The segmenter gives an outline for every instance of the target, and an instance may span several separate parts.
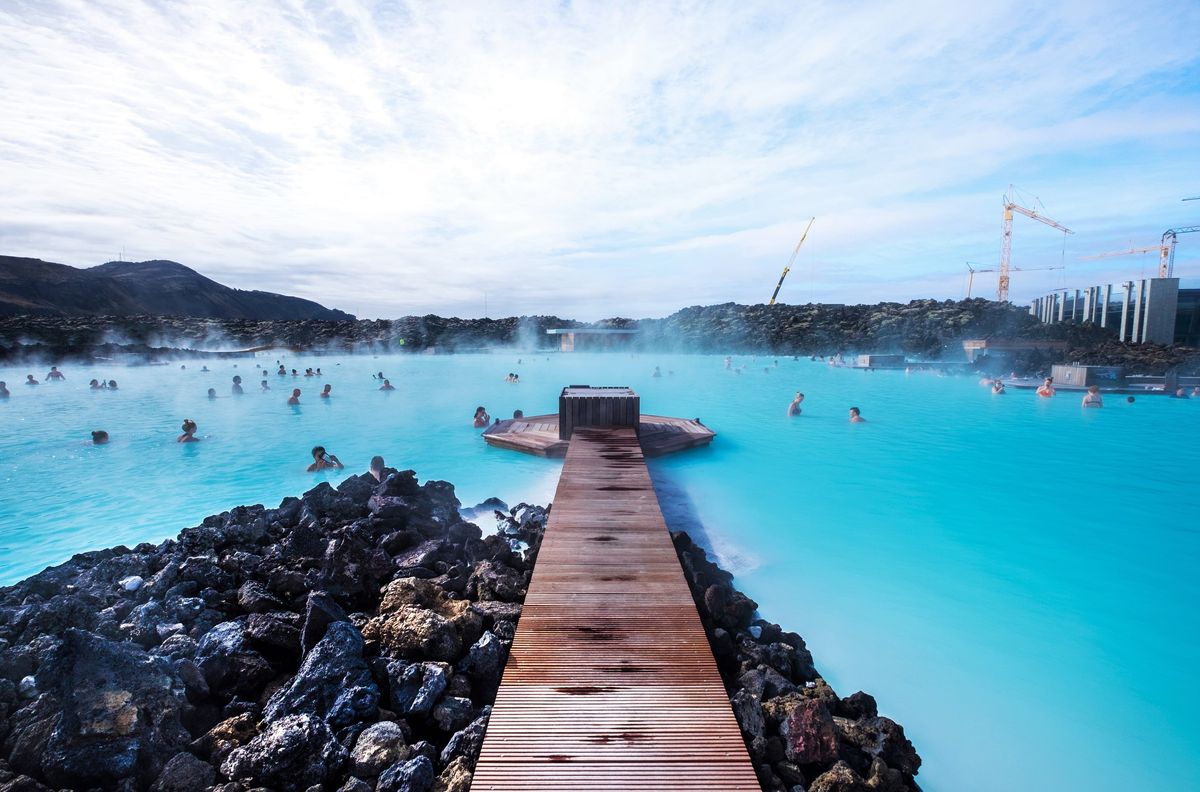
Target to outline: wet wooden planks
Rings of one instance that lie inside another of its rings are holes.
[[[566,455],[569,442],[558,439],[559,417],[555,415],[541,415],[518,419],[501,420],[483,431],[483,438],[489,445],[546,457],[560,458]],[[638,434],[645,457],[654,457],[710,443],[716,434],[698,420],[641,414]]]
[[[637,437],[631,428],[577,429],[570,442],[551,515],[471,786],[472,792],[527,790],[755,790],[759,787],[661,513]]]

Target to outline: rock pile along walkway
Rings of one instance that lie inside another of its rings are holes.
[[[576,429],[571,439],[549,521],[473,779],[471,791],[502,790],[756,790],[760,788],[655,495],[638,440],[632,428]]]

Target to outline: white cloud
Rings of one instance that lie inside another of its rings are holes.
[[[294,293],[367,316],[430,312],[478,315],[487,291],[490,314],[660,315],[690,303],[765,300],[809,215],[819,218],[782,298],[844,302],[962,294],[962,261],[994,262],[999,255],[999,195],[1011,181],[1042,194],[1048,213],[1077,230],[1065,256],[1053,231],[1031,223],[1016,230],[1013,259],[1031,266],[1134,243],[1151,245],[1165,227],[1185,223],[1200,161],[1197,39],[1200,9],[1184,4],[1064,3],[1032,14],[943,3],[815,4],[485,4],[142,2],[62,0],[0,10],[0,251],[87,266],[113,257],[124,245],[130,257],[178,259],[229,285]],[[1015,297],[1031,296],[1062,273],[1014,275]],[[1114,258],[1081,274],[1115,278],[1138,262]]]

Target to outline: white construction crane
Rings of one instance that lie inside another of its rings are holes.
[[[1009,190],[1004,196],[1003,233],[997,297],[998,301],[1003,302],[1007,301],[1009,293],[1011,248],[1013,219],[1013,213],[1016,212],[1037,221],[1064,232],[1064,241],[1065,235],[1075,233],[1059,223],[1032,210],[1017,204],[1014,199],[1014,188],[1010,185]]]
[[[970,262],[966,262],[966,266],[969,272],[966,297],[967,299],[971,299],[973,284],[973,278],[975,273],[987,273],[998,272],[996,268],[980,269],[974,268]],[[1013,267],[1010,271],[1039,271],[1060,270],[1065,269],[1065,265],[1030,268]]]
[[[1200,232],[1200,226],[1190,226],[1166,230],[1162,236],[1162,241],[1160,245],[1140,248],[1132,248],[1081,257],[1081,260],[1092,260],[1130,255],[1136,255],[1150,253],[1159,253],[1159,278],[1173,277],[1174,253],[1178,234]]]

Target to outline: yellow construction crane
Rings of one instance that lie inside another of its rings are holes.
[[[1011,184],[1009,190],[1004,196],[1004,206],[1002,248],[997,296],[998,301],[1003,302],[1008,300],[1010,276],[1011,241],[1013,222],[1013,213],[1015,212],[1064,232],[1064,244],[1066,235],[1074,232],[1051,219],[1016,203],[1014,199],[1014,190]]]
[[[774,305],[779,292],[784,280],[796,258],[800,250],[815,219],[813,216],[810,220],[800,240],[794,250],[790,258],[788,263],[785,267],[777,285],[770,299],[768,305]]]
[[[997,269],[976,269],[968,262],[966,266],[969,272],[966,298],[970,300],[972,292],[974,274],[979,273],[990,273],[997,272]],[[1012,267],[1010,271],[1039,271],[1060,270],[1065,269],[1065,265],[1060,265],[1056,266],[1031,268]]]

